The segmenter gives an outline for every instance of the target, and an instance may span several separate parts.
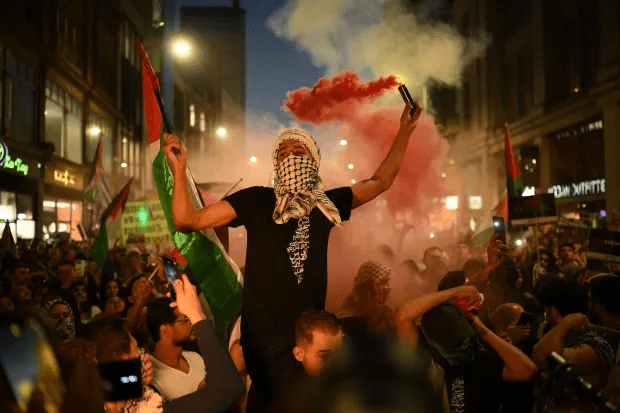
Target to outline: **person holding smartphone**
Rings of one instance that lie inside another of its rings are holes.
[[[273,145],[274,188],[264,187],[253,187],[241,190],[200,210],[196,210],[189,198],[185,176],[187,160],[186,150],[174,135],[164,133],[164,149],[174,180],[172,199],[172,213],[176,229],[183,232],[191,232],[222,226],[236,227],[244,226],[248,234],[241,334],[241,344],[247,368],[252,381],[247,406],[248,413],[269,410],[275,398],[275,391],[293,375],[294,362],[290,349],[294,347],[294,323],[304,309],[324,310],[327,288],[327,247],[331,229],[350,218],[351,211],[372,200],[390,188],[400,169],[410,136],[416,127],[421,111],[419,104],[411,113],[412,105],[406,104],[400,119],[400,127],[389,152],[372,177],[348,187],[337,188],[324,192],[318,171],[321,159],[318,145],[309,133],[298,129],[287,129],[278,136]]]
[[[153,370],[150,357],[138,348],[136,340],[132,337],[124,323],[119,319],[108,319],[92,325],[92,333],[91,340],[97,344],[99,361],[127,360],[141,358],[147,375],[143,373],[143,396],[139,399],[105,403],[107,413],[131,413],[143,411],[171,413],[208,413],[223,412],[245,393],[245,388],[227,351],[217,337],[213,324],[207,319],[201,307],[196,288],[184,274],[181,279],[175,280],[176,301],[170,303],[171,308],[177,309],[181,314],[185,314],[195,333],[205,366],[213,380],[206,381],[200,389],[171,401],[165,402],[161,396],[148,386],[153,378]]]

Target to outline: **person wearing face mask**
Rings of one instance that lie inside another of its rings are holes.
[[[275,397],[275,389],[292,375],[295,362],[291,350],[294,346],[294,323],[304,309],[324,310],[327,288],[327,247],[331,229],[349,219],[352,210],[365,204],[390,188],[399,171],[409,139],[415,128],[421,112],[420,105],[413,114],[408,104],[402,113],[399,131],[386,157],[371,178],[356,183],[352,186],[323,191],[319,170],[321,158],[319,146],[308,132],[296,129],[286,129],[276,139],[271,153],[275,175],[273,188],[265,187],[246,188],[200,210],[196,210],[189,198],[185,176],[187,160],[186,150],[173,135],[164,133],[164,149],[174,180],[172,199],[172,215],[177,231],[188,232],[223,226],[235,227],[244,226],[248,235],[241,329],[241,343],[247,368],[252,381],[247,406],[247,412],[268,411]]]
[[[45,314],[46,312],[54,325],[55,336],[62,341],[70,341],[74,339],[76,335],[75,318],[72,310],[68,303],[58,297],[46,303],[42,308]]]

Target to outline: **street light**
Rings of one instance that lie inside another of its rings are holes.
[[[101,129],[97,126],[92,126],[89,130],[89,132],[92,136],[96,136],[100,134],[101,133]]]
[[[346,146],[348,142],[346,141],[348,140],[344,140],[344,139],[340,141],[340,145],[345,146]]]
[[[253,156],[251,157],[250,158],[250,162],[255,163],[257,162],[257,157]]]
[[[173,51],[176,56],[180,58],[186,58],[190,55],[191,51],[191,47],[190,43],[186,40],[182,39],[178,39],[173,42]]]
[[[216,133],[219,137],[223,138],[227,136],[227,132],[226,128],[223,127],[219,127],[216,131]]]
[[[349,164],[348,167],[348,169],[354,169],[354,165],[353,164]]]

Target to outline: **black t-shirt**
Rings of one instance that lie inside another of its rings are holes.
[[[308,256],[304,264],[303,281],[298,285],[296,277],[293,273],[287,249],[297,229],[298,219],[291,219],[285,224],[276,224],[272,217],[274,211],[276,199],[273,188],[263,187],[251,187],[232,194],[224,199],[233,207],[238,217],[227,225],[231,227],[245,226],[247,233],[247,245],[242,313],[242,341],[264,339],[268,336],[292,333],[296,319],[303,310],[309,308],[321,310],[325,307],[327,287],[327,250],[330,231],[334,226],[318,208],[314,208],[310,215],[309,242]],[[339,210],[342,221],[348,220],[351,214],[353,195],[350,187],[343,187],[324,192]]]
[[[478,353],[473,361],[462,365],[446,367],[445,372],[446,385],[451,413],[468,413],[483,412],[487,413],[498,412],[503,403],[504,389],[503,373],[504,363],[494,350],[485,348]]]

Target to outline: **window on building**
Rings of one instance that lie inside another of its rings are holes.
[[[509,36],[517,31],[525,24],[531,20],[532,16],[532,4],[531,0],[506,0],[502,4],[503,14],[505,17],[504,27],[506,36]]]
[[[533,74],[532,53],[532,49],[528,46],[519,54],[518,59],[518,114],[520,118],[525,115],[533,108]]]
[[[84,29],[83,20],[84,12],[83,8],[84,2],[65,2],[66,5],[60,6],[56,9],[56,43],[58,52],[66,59],[70,62],[74,64],[76,68],[82,70],[85,62],[83,49],[84,41]]]
[[[36,126],[37,122],[36,109],[36,72],[32,67],[7,51],[6,84],[7,106],[7,123],[8,135],[16,140],[27,142],[33,142],[36,138]]]
[[[83,163],[83,124],[82,105],[78,100],[58,86],[48,80],[46,86],[45,127],[45,140],[53,143],[55,147],[55,154],[76,163]]]
[[[206,128],[206,119],[205,114],[206,113],[202,112],[200,114],[200,130],[201,132],[205,132]]]
[[[195,118],[195,105],[191,104],[189,106],[189,123],[192,128],[193,126],[194,128],[196,119]]]
[[[82,208],[83,206],[81,202],[73,202],[68,200],[46,197],[43,202],[43,217],[41,221],[44,235],[50,236],[56,233],[70,233],[71,239],[76,240],[80,240],[81,236],[77,225],[82,223]]]

